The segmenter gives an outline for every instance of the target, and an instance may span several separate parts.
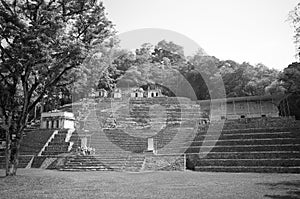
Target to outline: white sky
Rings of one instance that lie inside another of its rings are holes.
[[[175,31],[193,40],[205,50],[209,55],[213,55],[220,59],[231,59],[240,63],[246,61],[252,64],[262,63],[269,67],[282,70],[295,60],[295,48],[293,42],[293,29],[286,20],[289,12],[298,2],[297,0],[184,0],[104,0],[104,5],[108,14],[108,18],[116,25],[116,30],[121,33],[143,28],[160,28]],[[169,38],[162,33],[160,38],[156,37],[154,38],[146,37],[145,41],[136,44],[135,48],[138,48],[141,43],[148,42],[154,44],[163,39],[172,40],[172,36]],[[188,55],[197,48],[189,49],[190,45],[181,44],[186,48],[185,54]],[[122,44],[122,47],[134,48],[126,46]],[[180,42],[173,42],[180,44]]]

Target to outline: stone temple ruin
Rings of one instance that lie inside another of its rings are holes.
[[[259,118],[266,117],[273,118],[279,117],[279,113],[278,106],[281,98],[273,96],[252,96],[248,97],[241,97],[221,99],[199,101],[200,106],[205,107],[209,107],[211,103],[215,105],[211,111],[213,116],[210,120],[223,120],[221,119],[234,120],[244,118]]]
[[[136,88],[127,93],[118,88],[109,94],[104,90],[96,91],[87,99],[68,105],[63,106],[61,110],[42,114],[40,128],[27,130],[21,146],[20,167],[44,168],[71,171],[98,170],[135,171],[160,170],[182,170],[189,169],[197,171],[261,172],[279,172],[300,173],[300,123],[293,118],[279,116],[278,106],[282,98],[278,96],[260,96],[194,101],[184,97],[164,97],[159,89],[145,91],[140,88]],[[1,159],[1,167],[4,167],[4,152],[0,147]]]

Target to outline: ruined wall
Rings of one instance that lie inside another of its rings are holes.
[[[181,171],[185,170],[185,155],[156,155],[158,156],[152,155],[154,156],[146,156],[145,161],[143,168],[143,171]]]

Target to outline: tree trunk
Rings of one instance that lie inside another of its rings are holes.
[[[5,153],[6,159],[5,157],[6,161],[6,176],[10,176],[10,164],[11,148],[11,140],[10,135],[8,130],[6,130],[6,148]]]
[[[6,132],[6,176],[15,176],[16,174],[19,161],[18,160],[20,144],[20,140],[18,139],[17,141],[16,139],[12,140],[12,136],[11,138],[9,131],[7,134]]]

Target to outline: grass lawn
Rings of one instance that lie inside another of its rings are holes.
[[[177,198],[214,199],[219,198],[226,199],[235,198],[240,199],[244,198],[253,199],[266,198],[277,199],[300,198],[300,174],[270,174],[248,173],[220,173],[194,172],[190,171],[182,172],[147,172],[143,173],[109,172],[63,172],[51,170],[33,169],[19,169],[16,177],[4,178],[4,171],[0,170],[0,199],[17,198],[27,199],[36,198],[98,198],[160,198]]]

